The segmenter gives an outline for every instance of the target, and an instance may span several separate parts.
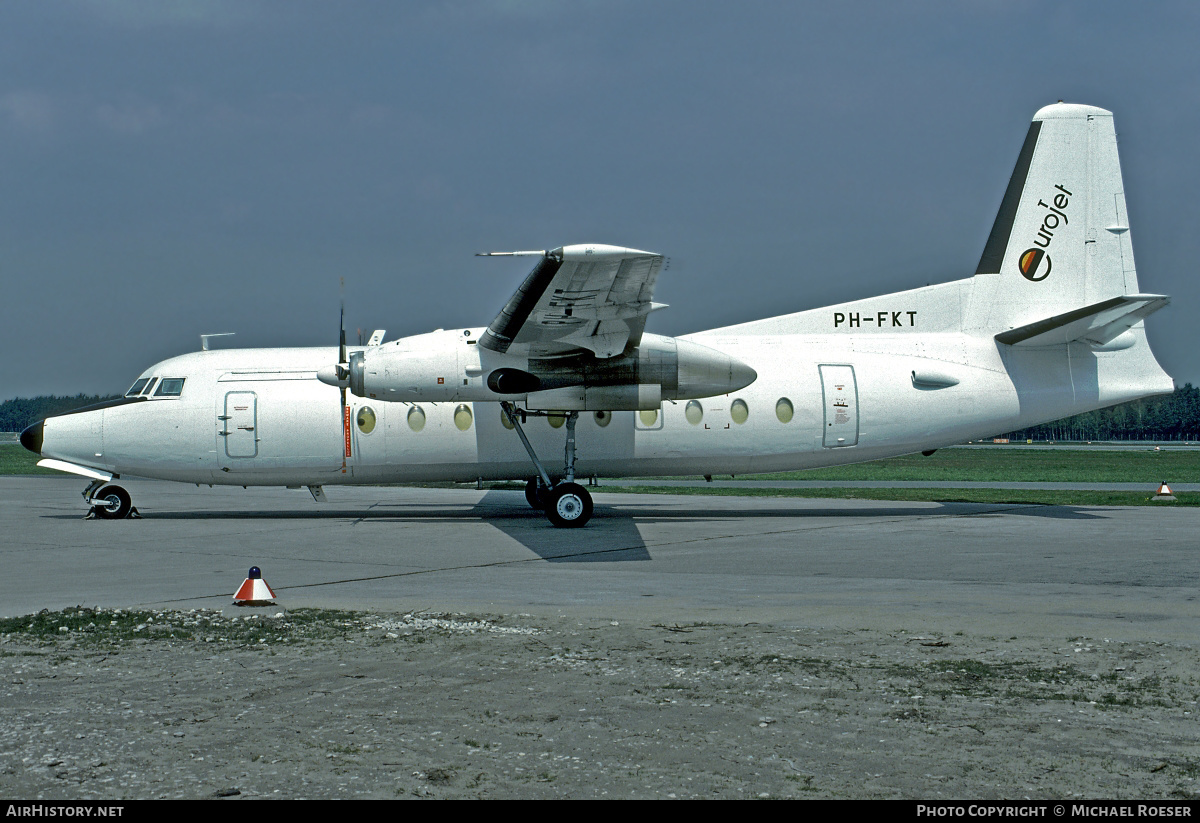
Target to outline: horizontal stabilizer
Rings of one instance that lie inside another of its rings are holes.
[[[1163,295],[1134,294],[1120,296],[997,334],[994,338],[1001,343],[1014,346],[1039,347],[1062,345],[1077,341],[1097,345],[1107,344],[1151,314],[1169,303],[1170,298]]]

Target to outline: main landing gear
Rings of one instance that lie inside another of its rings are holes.
[[[562,528],[575,528],[584,526],[593,514],[593,505],[591,496],[584,487],[574,482],[575,446],[575,431],[578,415],[577,411],[568,412],[566,418],[567,440],[566,438],[564,477],[562,481],[556,484],[552,482],[548,473],[534,451],[522,428],[520,418],[524,413],[519,414],[510,402],[501,400],[501,407],[516,431],[539,475],[527,483],[525,494],[530,506],[543,511],[554,526]]]
[[[124,488],[116,485],[110,485],[104,486],[104,481],[95,480],[83,491],[83,496],[90,508],[86,519],[112,519],[141,518],[136,508],[132,506],[131,496]]]

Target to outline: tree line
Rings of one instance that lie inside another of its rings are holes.
[[[1082,414],[1002,435],[1013,440],[1074,440],[1078,441],[1115,440],[1200,441],[1200,391],[1189,383],[1175,389],[1172,394],[1156,396]]]
[[[0,431],[11,432],[19,432],[41,419],[112,399],[118,399],[120,395],[110,395],[104,396],[79,394],[74,396],[42,396],[30,398],[15,398],[0,404]]]
[[[1002,435],[1014,440],[1153,440],[1164,441],[1181,440],[1200,441],[1200,391],[1189,383],[1175,389],[1172,394],[1143,399],[1071,417]],[[0,404],[0,431],[19,432],[40,419],[119,397],[80,394],[73,396],[42,396],[31,398],[15,398]]]

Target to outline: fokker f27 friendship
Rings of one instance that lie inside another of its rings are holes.
[[[1169,300],[1138,290],[1112,114],[1098,107],[1059,103],[1036,112],[975,274],[967,279],[671,338],[644,332],[663,258],[659,254],[605,245],[570,245],[546,251],[507,253],[535,258],[534,268],[488,327],[440,330],[383,343],[378,335],[366,347],[341,347],[200,351],[165,360],[142,372],[123,399],[41,421],[22,432],[21,443],[44,458],[38,464],[90,478],[84,499],[101,518],[122,518],[130,512],[130,495],[110,481],[124,475],[204,484],[307,486],[319,502],[326,484],[527,479],[526,498],[558,527],[583,526],[593,513],[590,494],[576,479],[600,476],[745,474],[818,467],[920,452],[1174,389],[1145,340],[1143,320]]]

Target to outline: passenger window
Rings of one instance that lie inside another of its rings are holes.
[[[185,380],[184,378],[164,378],[160,383],[158,390],[155,392],[155,396],[171,397],[180,396]]]
[[[151,378],[150,381],[141,392],[141,396],[149,396],[154,387],[156,383],[158,378]]]
[[[130,388],[126,393],[124,397],[135,397],[142,392],[150,378],[139,378]]]
[[[359,429],[363,434],[369,434],[374,430],[377,420],[376,414],[370,406],[364,406],[359,409],[356,418],[356,422]]]
[[[468,430],[471,426],[473,417],[470,407],[463,403],[457,407],[454,413],[453,418],[455,425],[459,430],[464,431]]]
[[[422,430],[426,422],[426,416],[421,406],[413,406],[407,414],[407,423],[414,432],[418,432]]]

